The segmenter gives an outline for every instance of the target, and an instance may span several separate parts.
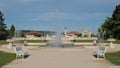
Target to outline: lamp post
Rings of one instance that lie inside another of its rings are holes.
[[[46,44],[46,37],[48,36],[44,35],[44,41]]]
[[[27,46],[27,43],[26,38],[25,36],[24,42],[24,46]]]
[[[103,40],[104,41],[106,37],[105,34],[106,36],[106,31],[101,28],[100,27],[99,36],[100,42],[101,44]],[[103,43],[104,43],[104,42],[103,41]]]
[[[106,31],[104,29],[104,40],[106,40]]]

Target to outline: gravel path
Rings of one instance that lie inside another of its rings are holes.
[[[90,49],[86,48],[38,48],[40,49],[31,50],[29,51],[31,55],[28,58],[24,59],[18,59],[7,65],[2,68],[109,68],[109,66],[112,65],[103,58],[97,59],[91,55],[91,54],[93,50],[94,49],[88,48]]]

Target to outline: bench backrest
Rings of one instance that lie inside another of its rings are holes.
[[[106,50],[106,47],[102,46],[100,46],[99,49],[100,52],[104,52],[105,54]]]
[[[20,51],[22,51],[22,47],[16,47],[14,48],[15,52],[16,53]]]

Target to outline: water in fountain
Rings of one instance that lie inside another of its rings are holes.
[[[20,41],[19,37],[20,38],[21,31],[19,30],[15,30],[15,34],[13,40],[14,40],[13,45],[20,45],[19,39]]]
[[[61,36],[62,38],[61,33],[62,33],[60,23],[58,22],[59,20],[58,19],[59,15],[58,14],[58,10],[56,10],[55,17],[56,20],[55,25],[55,36],[51,39],[53,40],[49,41],[48,45],[52,47],[61,47],[62,45],[60,44],[62,44],[61,40],[62,42]]]
[[[52,39],[52,40],[48,42],[48,46],[53,47],[65,47],[74,46],[72,45],[68,43],[69,44],[64,44],[64,42],[68,42],[68,40],[64,39],[63,38],[61,34],[62,34],[61,25],[59,22],[59,14],[58,10],[56,10],[55,19],[56,19],[55,26],[55,35]]]

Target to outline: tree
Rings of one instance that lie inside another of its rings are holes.
[[[118,4],[113,12],[112,16],[112,20],[119,21],[120,21],[120,3],[119,6]]]
[[[115,10],[114,10],[111,18],[109,17],[107,17],[107,18],[100,28],[98,29],[102,28],[102,30],[106,31],[106,36],[108,39],[110,35],[111,36],[115,38],[116,39],[120,39],[120,4],[116,6]]]
[[[12,25],[9,31],[9,35],[10,39],[12,36],[13,38],[15,33],[15,29],[14,25]]]
[[[6,20],[2,17],[4,16],[0,10],[0,40],[3,40],[7,39],[7,34],[6,27],[7,29],[6,24],[4,24],[4,20]]]
[[[25,37],[25,33],[22,32],[21,35],[21,37]]]
[[[78,37],[82,37],[82,34],[81,33],[76,36]]]

